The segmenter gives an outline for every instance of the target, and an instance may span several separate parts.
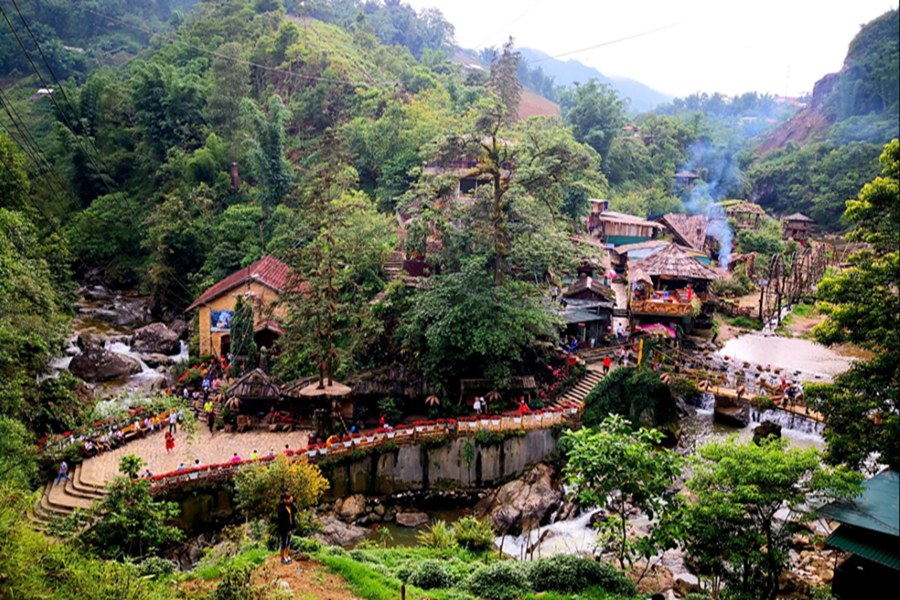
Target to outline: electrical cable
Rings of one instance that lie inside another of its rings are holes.
[[[476,50],[495,37],[517,22],[544,0],[537,0],[524,11],[508,23],[500,28],[474,47]]]
[[[538,59],[530,62],[530,64],[534,64],[545,61],[559,58],[599,48],[634,39],[681,25],[681,23],[674,23],[662,27],[609,41],[588,47]]]

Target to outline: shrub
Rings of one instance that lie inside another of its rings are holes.
[[[255,566],[248,564],[229,564],[224,570],[222,579],[211,596],[211,600],[264,600],[267,594],[264,588],[252,583],[252,578]]]
[[[481,519],[471,516],[467,516],[457,521],[453,528],[453,532],[457,542],[463,547],[473,551],[485,550],[493,547],[495,534],[492,522],[488,519]]]
[[[692,592],[683,597],[682,600],[711,600],[711,597],[705,594],[700,593]]]
[[[514,600],[528,591],[528,582],[525,566],[514,561],[501,561],[485,567],[480,568],[471,575],[466,583],[468,591],[482,598],[494,600]]]
[[[591,558],[574,555],[565,555],[561,554],[532,562],[529,569],[529,580],[532,588],[536,591],[554,591],[566,593],[578,592],[589,586],[596,585],[607,579],[607,575],[601,564]]]
[[[174,562],[157,556],[150,556],[137,565],[142,576],[154,578],[164,578],[173,574],[176,570],[176,566]]]
[[[301,537],[295,535],[291,537],[290,544],[290,549],[297,552],[308,553],[306,554],[314,553],[322,549],[322,543],[315,539],[307,537]]]
[[[635,584],[630,580],[620,571],[610,564],[606,563],[597,563],[600,568],[600,577],[596,584],[609,592],[623,596],[629,597],[637,595],[637,590]]]
[[[457,541],[451,528],[442,520],[438,520],[427,528],[416,535],[416,539],[421,546],[441,551],[450,550],[457,547]]]
[[[425,590],[439,588],[446,588],[453,587],[456,583],[454,576],[447,567],[437,560],[425,560],[412,568],[406,579],[406,583],[420,588]]]

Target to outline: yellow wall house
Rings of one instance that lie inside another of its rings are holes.
[[[200,356],[220,356],[229,352],[231,339],[230,328],[237,296],[254,301],[254,328],[257,345],[271,348],[273,343],[283,332],[279,324],[284,308],[276,303],[287,283],[290,269],[286,264],[269,255],[231,275],[208,288],[185,312],[199,308]]]

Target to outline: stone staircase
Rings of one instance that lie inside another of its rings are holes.
[[[37,529],[48,531],[53,519],[68,516],[76,509],[85,509],[90,507],[95,500],[102,499],[106,493],[103,487],[94,482],[88,482],[82,478],[82,464],[77,464],[71,475],[71,481],[63,480],[59,485],[55,485],[55,478],[46,485],[40,497],[35,502],[28,516]]]
[[[404,255],[398,251],[394,251],[388,259],[384,267],[388,282],[390,282],[402,277],[404,273],[403,267],[404,261]]]
[[[555,401],[554,406],[561,406],[569,404],[573,404],[577,406],[580,414],[583,408],[584,403],[584,399],[589,393],[603,378],[602,366],[588,365],[585,376],[571,389],[564,395]]]

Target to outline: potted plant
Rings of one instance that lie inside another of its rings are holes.
[[[425,432],[432,432],[436,429],[434,421],[426,421],[424,425],[424,428]]]
[[[318,453],[321,455],[326,455],[328,452],[328,448],[326,444],[322,443],[323,444],[317,444],[316,448],[317,448]]]
[[[353,438],[350,436],[344,436],[341,441],[342,441],[343,446],[346,448],[350,448],[353,442]]]
[[[418,420],[419,421],[415,421],[414,425],[416,433],[417,432],[421,432],[425,429],[425,425],[424,421]]]
[[[500,427],[501,423],[501,416],[499,415],[492,415],[490,418],[490,422],[492,427]]]
[[[394,438],[396,434],[396,429],[400,429],[400,426],[396,427],[398,428],[392,429],[386,429],[385,434],[386,438],[389,439],[394,439]]]
[[[367,443],[373,443],[375,439],[375,432],[373,431],[369,431],[365,433],[365,439]]]
[[[376,442],[379,442],[383,440],[385,436],[386,430],[385,428],[379,427],[375,432],[374,438]]]

